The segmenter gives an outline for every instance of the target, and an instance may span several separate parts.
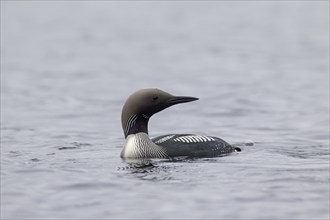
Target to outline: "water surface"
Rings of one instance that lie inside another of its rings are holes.
[[[329,1],[252,2],[171,2],[106,2],[7,2],[1,2],[1,218],[8,219],[84,219],[118,219],[122,218],[159,219],[181,218],[192,219],[329,219]],[[156,87],[177,95],[199,96],[199,101],[175,106],[151,118],[149,130],[151,136],[173,133],[194,133],[221,137],[230,143],[254,142],[254,146],[242,146],[243,151],[226,157],[172,161],[154,160],[150,166],[135,166],[119,158],[124,141],[120,120],[121,108],[126,98],[135,90],[148,87]]]

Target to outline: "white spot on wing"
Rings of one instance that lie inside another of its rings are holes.
[[[204,136],[200,136],[200,138],[204,141],[202,142],[207,142],[208,141]]]
[[[192,136],[185,136],[186,139],[188,139],[188,142],[191,143],[193,142],[193,140]]]
[[[156,141],[155,143],[159,143],[157,144],[162,143],[172,138],[173,137],[175,136],[173,135],[170,135],[166,136]]]
[[[215,141],[215,139],[211,137],[207,136],[197,135],[187,135],[185,136],[180,136],[174,139],[173,141],[178,142],[189,143],[193,143],[193,142],[197,143],[206,142]]]
[[[183,137],[178,138],[182,141],[180,142],[186,142],[186,139]]]
[[[189,137],[190,136],[184,136],[186,137],[182,137],[186,140],[187,143],[191,143],[192,142]]]

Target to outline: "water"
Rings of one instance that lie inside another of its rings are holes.
[[[1,2],[1,218],[6,219],[62,219],[116,219],[120,218],[161,219],[178,218],[197,219],[329,219],[329,2],[324,1],[204,2],[169,1],[153,2],[115,2],[111,1],[87,2],[38,2]],[[175,106],[152,117],[149,127],[151,136],[173,133],[192,133],[218,136],[231,143],[255,142],[253,146],[242,146],[243,151],[226,157],[181,161],[154,161],[153,166],[137,167],[118,158],[124,142],[120,121],[121,108],[126,98],[135,90],[147,87],[156,87],[177,95],[199,96],[199,101]]]

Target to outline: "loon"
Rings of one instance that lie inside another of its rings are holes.
[[[148,123],[151,116],[171,106],[182,103],[198,100],[198,98],[186,96],[174,96],[159,89],[150,88],[148,89],[142,89],[137,91],[128,97],[122,109],[121,120],[126,142],[120,156],[123,158],[134,159],[169,158],[184,157],[192,158],[215,157],[224,155],[236,151],[240,151],[240,149],[229,144],[223,140],[217,137],[191,134],[168,134],[153,138],[149,138],[148,131]]]

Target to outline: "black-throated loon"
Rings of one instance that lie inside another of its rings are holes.
[[[163,158],[186,157],[193,158],[200,157],[214,157],[233,152],[240,149],[234,147],[223,140],[219,138],[211,136],[196,135],[190,134],[170,134],[157,137],[150,139],[148,135],[148,122],[150,117],[156,113],[161,111],[173,105],[198,100],[198,98],[185,96],[175,96],[158,89],[142,89],[132,94],[126,101],[123,107],[121,117],[122,127],[125,135],[126,141],[125,145],[121,153],[121,158]]]

